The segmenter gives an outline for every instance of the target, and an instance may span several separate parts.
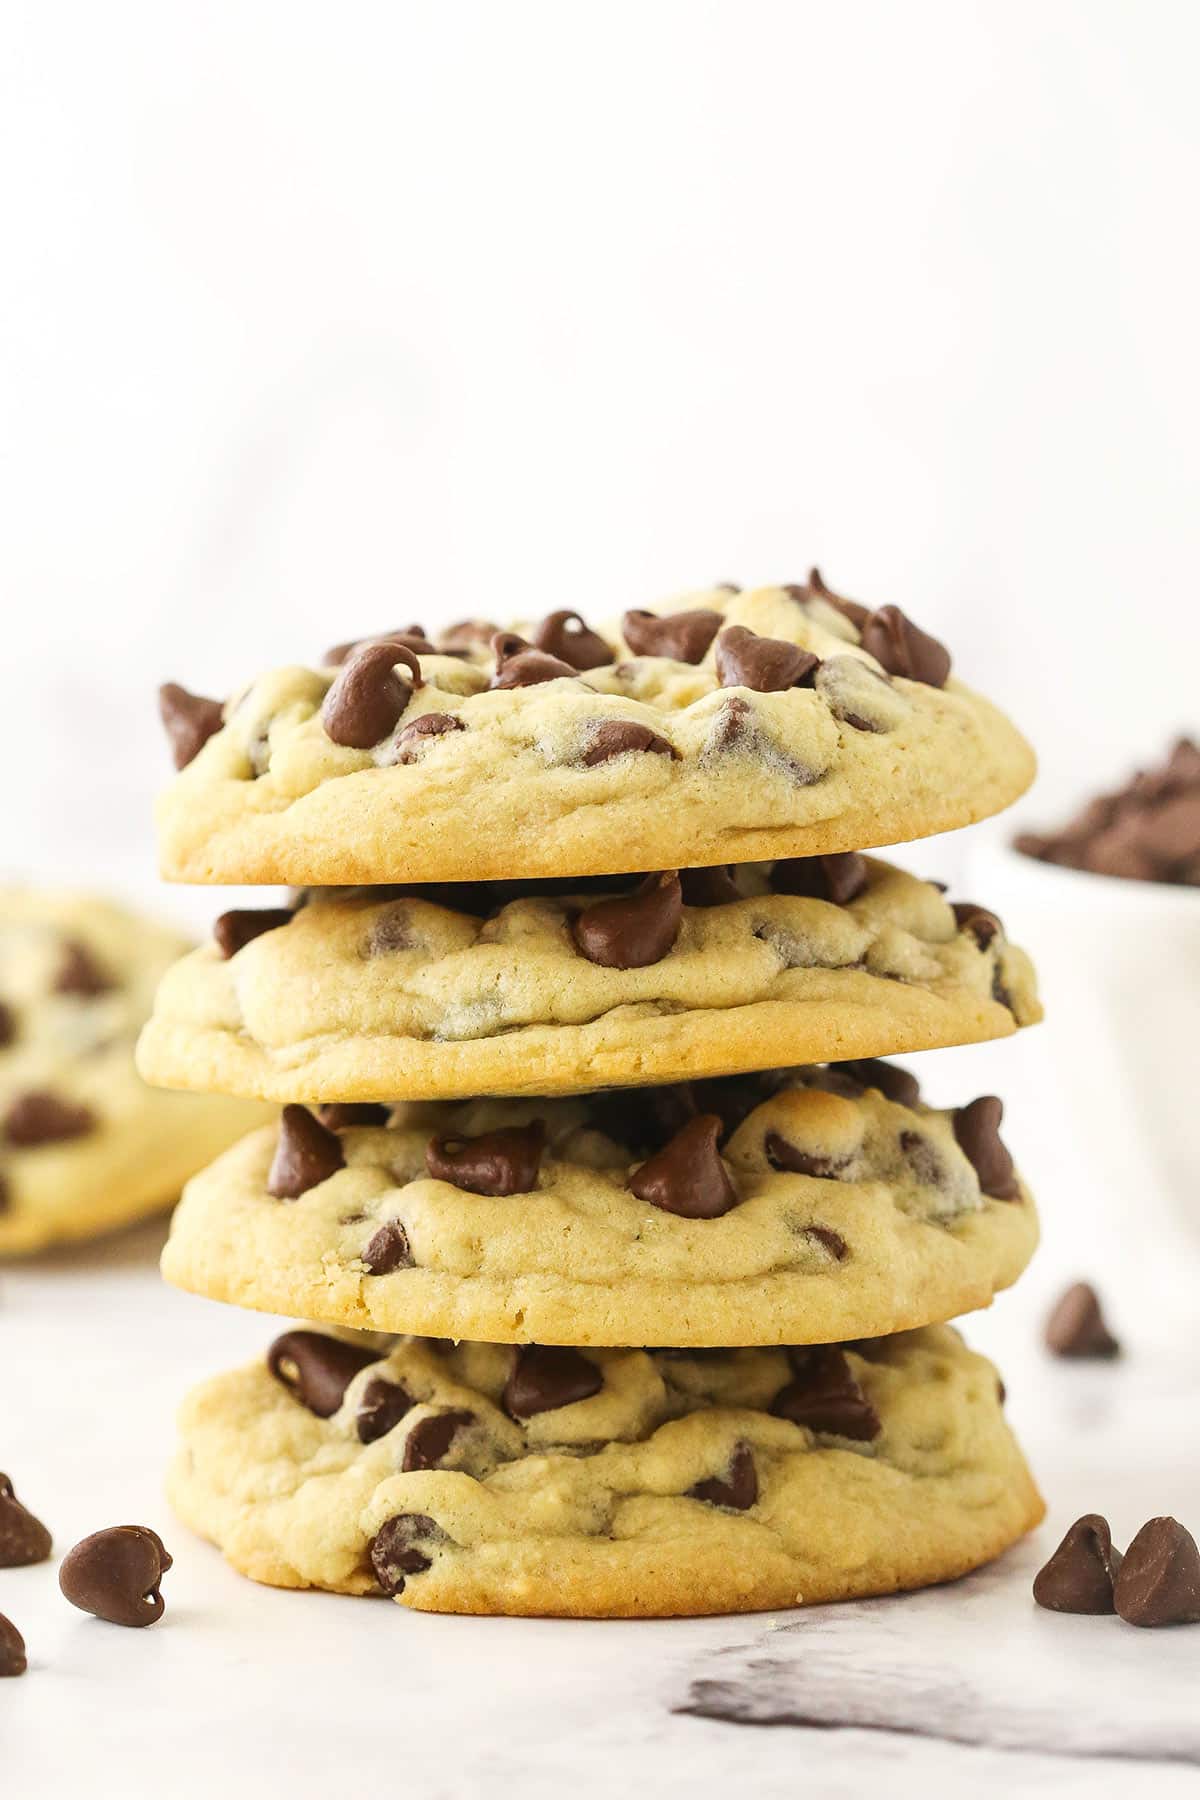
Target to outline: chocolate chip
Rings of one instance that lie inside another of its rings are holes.
[[[534,647],[570,665],[574,670],[583,671],[611,664],[614,660],[614,651],[599,634],[589,628],[578,612],[567,610],[551,612],[537,627],[532,640]]]
[[[43,1561],[51,1555],[52,1539],[48,1530],[16,1497],[8,1475],[0,1474],[0,1567],[7,1568],[30,1565]]]
[[[718,753],[725,753],[745,745],[751,740],[753,733],[752,723],[753,709],[749,701],[736,694],[726,700],[720,707],[705,749]]]
[[[180,770],[189,764],[212,736],[222,728],[223,703],[193,694],[177,683],[166,683],[159,688],[158,697],[160,716],[167,735],[176,769]]]
[[[1113,1359],[1120,1354],[1120,1344],[1110,1331],[1104,1318],[1099,1297],[1093,1287],[1082,1281],[1067,1288],[1053,1308],[1045,1328],[1045,1344],[1057,1356],[1076,1359]]]
[[[492,637],[492,648],[496,658],[496,667],[489,685],[493,689],[508,689],[540,684],[563,677],[574,678],[578,672],[571,664],[542,650],[534,648],[517,634],[501,632]]]
[[[323,1125],[303,1105],[291,1104],[284,1107],[281,1117],[279,1137],[267,1180],[267,1191],[275,1198],[296,1199],[337,1172],[345,1166],[343,1150],[337,1136]]]
[[[744,687],[761,692],[777,692],[800,686],[810,686],[821,659],[790,641],[761,636],[742,626],[731,626],[721,631],[716,641],[715,664],[721,687]]]
[[[387,1125],[391,1109],[384,1103],[324,1103],[315,1108],[317,1118],[328,1130],[338,1132],[351,1128],[382,1127]]]
[[[26,1672],[27,1660],[24,1640],[14,1624],[5,1616],[0,1613],[0,1678],[17,1677]]]
[[[1114,1591],[1115,1609],[1124,1622],[1143,1627],[1151,1627],[1200,1622],[1200,1550],[1191,1534],[1174,1517],[1160,1516],[1145,1522],[1130,1544],[1116,1578]]]
[[[0,1000],[0,1049],[9,1047],[15,1040],[17,1034],[16,1019],[12,1008]]]
[[[711,1113],[697,1116],[682,1127],[666,1145],[630,1175],[627,1185],[636,1197],[674,1215],[694,1219],[711,1219],[725,1214],[738,1204],[738,1194],[717,1148],[723,1125],[719,1116]]]
[[[413,1427],[406,1441],[402,1464],[402,1472],[409,1472],[434,1468],[440,1465],[459,1432],[475,1422],[475,1415],[465,1410],[447,1410],[427,1415]]]
[[[512,1368],[503,1393],[502,1404],[509,1416],[518,1421],[590,1398],[602,1390],[604,1383],[600,1368],[576,1349],[563,1346],[528,1345],[516,1349]]]
[[[680,1128],[696,1115],[696,1105],[689,1084],[677,1083],[597,1092],[590,1097],[591,1123],[615,1142],[633,1150],[655,1150],[668,1142]]]
[[[98,1124],[95,1115],[89,1107],[61,1099],[52,1093],[44,1090],[31,1090],[18,1095],[10,1105],[4,1119],[4,1137],[11,1146],[25,1148],[72,1140],[90,1133]]]
[[[764,1149],[769,1165],[776,1170],[823,1179],[837,1179],[850,1163],[851,1157],[847,1155],[828,1157],[804,1151],[775,1131],[768,1131],[764,1138]]]
[[[921,630],[895,605],[886,605],[870,613],[861,626],[861,646],[872,655],[889,674],[906,678],[939,688],[943,687],[950,674],[951,658],[944,646],[935,638]]]
[[[228,960],[238,953],[247,944],[260,936],[289,924],[294,915],[290,908],[232,909],[219,916],[213,925],[213,937],[222,958]]]
[[[419,624],[413,624],[395,631],[375,634],[335,645],[325,653],[322,659],[323,666],[341,666],[351,654],[365,645],[380,642],[399,643],[417,656],[437,654],[437,648]]]
[[[724,905],[743,899],[742,895],[733,878],[731,866],[718,866],[679,871],[684,905],[705,909]]]
[[[360,1443],[370,1444],[389,1434],[414,1406],[415,1401],[403,1385],[379,1376],[368,1381],[363,1388],[356,1415],[356,1430]]]
[[[847,1071],[866,1088],[876,1088],[891,1102],[909,1108],[915,1107],[920,1102],[920,1089],[918,1079],[906,1070],[879,1059],[856,1059],[833,1066]]]
[[[989,1197],[1005,1200],[1017,1199],[1020,1192],[1011,1156],[999,1136],[999,1129],[1003,1116],[1003,1104],[996,1096],[981,1096],[964,1107],[958,1108],[953,1115],[953,1127],[956,1140],[976,1172],[981,1191]]]
[[[621,969],[649,966],[663,959],[674,946],[682,919],[682,893],[678,875],[672,870],[650,875],[632,895],[605,900],[583,910],[572,923],[572,935],[577,948],[591,962],[600,966]]]
[[[828,1227],[817,1225],[811,1225],[804,1228],[803,1235],[821,1245],[836,1262],[844,1261],[848,1254],[848,1246],[841,1234]]]
[[[622,635],[635,656],[662,657],[693,665],[701,663],[722,623],[722,615],[714,610],[696,609],[658,616],[641,608],[625,612],[622,622]]]
[[[362,1253],[362,1260],[370,1274],[380,1276],[414,1266],[408,1235],[403,1225],[397,1220],[389,1220],[374,1233]]]
[[[461,653],[477,647],[488,645],[500,629],[494,622],[478,618],[457,621],[440,634],[437,642],[441,653]]]
[[[88,946],[78,940],[68,940],[63,947],[63,956],[54,985],[55,992],[91,998],[113,990],[115,983],[100,967]]]
[[[432,711],[419,714],[401,728],[396,737],[393,765],[404,766],[417,762],[428,741],[449,733],[466,729],[464,721],[456,715]]]
[[[1000,920],[993,912],[972,902],[960,902],[952,904],[952,911],[959,929],[972,937],[981,951],[988,949],[996,937],[1002,934],[1003,928]]]
[[[731,1510],[744,1511],[752,1507],[758,1499],[758,1480],[752,1452],[747,1442],[739,1441],[734,1447],[727,1472],[722,1476],[706,1478],[695,1484],[689,1491],[689,1497]]]
[[[326,1418],[337,1412],[342,1404],[347,1387],[359,1371],[380,1359],[379,1350],[364,1347],[315,1331],[296,1329],[284,1333],[274,1341],[267,1354],[267,1365],[272,1375],[302,1404],[317,1417]]]
[[[779,894],[816,898],[838,905],[846,905],[861,895],[868,885],[869,871],[865,858],[856,852],[782,860],[773,865],[770,880],[771,889]]]
[[[488,1196],[503,1196],[532,1192],[536,1187],[545,1141],[544,1121],[536,1120],[525,1126],[506,1128],[470,1137],[451,1135],[431,1138],[426,1149],[426,1164],[430,1175],[466,1191]]]
[[[366,643],[351,653],[326,694],[321,710],[321,721],[327,736],[337,745],[368,750],[389,736],[403,713],[413,690],[423,684],[417,657],[399,641],[387,639]],[[407,679],[397,672],[400,667],[406,671]]]
[[[158,1587],[163,1576],[173,1564],[157,1533],[147,1527],[132,1525],[103,1529],[84,1538],[65,1557],[59,1571],[59,1585],[65,1597],[76,1607],[106,1621],[128,1627],[143,1627],[155,1623],[162,1615],[165,1607]]]
[[[796,1378],[781,1390],[770,1407],[772,1414],[807,1427],[814,1432],[841,1436],[858,1441],[870,1441],[882,1430],[880,1419],[852,1372],[844,1352],[834,1345],[791,1350],[790,1354]]]
[[[837,610],[860,630],[870,615],[870,609],[862,604],[836,593],[827,586],[822,577],[818,568],[814,567],[809,571],[808,586],[809,590]]]
[[[942,1162],[930,1141],[921,1133],[907,1129],[899,1134],[899,1146],[916,1179],[925,1186],[938,1187],[943,1185],[945,1174]]]
[[[407,1577],[423,1572],[431,1566],[431,1558],[416,1546],[422,1542],[431,1547],[448,1541],[446,1535],[428,1515],[412,1514],[397,1514],[387,1520],[368,1546],[368,1553],[377,1581],[385,1594],[394,1598],[404,1590]]]
[[[584,766],[593,767],[628,753],[648,753],[664,755],[678,760],[678,754],[669,742],[639,722],[623,720],[607,720],[592,728],[582,760]]]
[[[1089,1514],[1081,1517],[1072,1524],[1055,1551],[1033,1580],[1033,1596],[1037,1604],[1046,1609],[1075,1614],[1101,1615],[1114,1613],[1114,1583],[1122,1563],[1121,1554],[1113,1547],[1109,1523],[1101,1515]]]

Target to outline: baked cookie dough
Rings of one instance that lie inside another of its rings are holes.
[[[0,1255],[26,1253],[60,1241],[87,1238],[167,1207],[188,1177],[266,1115],[262,1107],[245,1101],[168,1095],[147,1087],[134,1070],[134,1044],[160,977],[186,947],[186,940],[102,899],[85,894],[0,889]]]
[[[554,884],[435,890],[315,890],[294,914],[278,909],[222,915],[215,939],[187,957],[163,982],[138,1052],[142,1074],[156,1084],[308,1102],[548,1094],[694,1077],[808,1060],[900,1053],[1003,1036],[1040,1018],[1031,963],[984,908],[949,904],[938,887],[873,859],[845,855],[653,877],[633,890],[618,880],[563,894]]]
[[[169,1281],[236,1305],[353,1327],[513,1342],[706,1345],[822,1342],[938,1322],[990,1303],[1024,1268],[1038,1240],[1035,1210],[999,1137],[1000,1101],[985,1098],[950,1113],[922,1106],[913,1077],[885,1064],[858,1064],[555,1100],[397,1105],[390,1126],[354,1122],[383,1108],[330,1107],[322,1119],[295,1105],[190,1182],[174,1219],[162,1266]]]
[[[278,1586],[389,1595],[418,1611],[631,1618],[747,1611],[891,1593],[955,1578],[995,1557],[1041,1519],[1044,1507],[1004,1417],[997,1373],[945,1326],[880,1340],[803,1350],[741,1349],[693,1354],[618,1348],[593,1352],[410,1340],[353,1344],[302,1330],[285,1334],[265,1362],[210,1380],[186,1401],[168,1493],[179,1516],[251,1578]]]
[[[457,881],[598,873],[818,854],[905,841],[963,826],[1011,804],[1033,779],[1033,752],[1001,712],[950,676],[946,650],[892,606],[872,610],[829,593],[817,576],[809,585],[695,593],[595,633],[564,612],[512,634],[477,621],[429,643],[419,626],[337,650],[324,667],[288,667],[263,676],[222,705],[169,684],[161,702],[180,772],[158,812],[162,873],[190,882],[346,884],[404,879]]]

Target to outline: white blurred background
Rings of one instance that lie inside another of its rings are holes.
[[[217,695],[256,670],[390,624],[571,605],[597,616],[710,580],[802,579],[811,560],[849,593],[899,603],[949,642],[960,673],[1010,706],[1041,748],[1043,816],[1145,757],[1196,716],[1200,311],[1195,211],[1200,182],[1199,9],[1183,0],[927,0],[846,6],[765,0],[341,4],[6,0],[0,15],[0,465],[0,591],[4,594],[3,859],[10,871],[75,876],[154,893],[148,802],[168,771],[152,691],[165,676]]]

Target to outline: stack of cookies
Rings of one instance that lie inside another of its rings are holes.
[[[1012,801],[1031,780],[1033,756],[1010,723],[951,676],[948,652],[892,605],[871,610],[830,591],[814,572],[806,586],[703,592],[595,631],[571,611],[510,631],[472,620],[432,640],[416,625],[262,677],[222,705],[171,686],[162,703],[181,771],[159,811],[164,873],[182,881],[292,884],[291,905],[223,914],[210,942],[167,974],[139,1052],[152,1082],[283,1102],[281,1118],[228,1152],[187,1187],[164,1259],[167,1278],[196,1293],[310,1321],[276,1339],[261,1362],[210,1382],[187,1401],[170,1491],[178,1512],[252,1578],[280,1585],[393,1596],[420,1610],[645,1617],[771,1607],[895,1591],[955,1576],[995,1556],[1041,1517],[1040,1499],[1004,1418],[1001,1382],[944,1321],[988,1302],[1024,1268],[1037,1240],[1035,1209],[1000,1138],[1001,1102],[988,1095],[942,1111],[923,1102],[915,1076],[876,1057],[1000,1037],[1040,1016],[1030,965],[992,913],[860,852],[977,820]]]

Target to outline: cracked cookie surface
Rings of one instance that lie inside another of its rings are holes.
[[[346,1342],[301,1330],[276,1341],[269,1360],[208,1381],[186,1401],[168,1490],[177,1513],[246,1575],[279,1586],[389,1595],[418,1610],[491,1614],[626,1617],[747,1611],[895,1592],[953,1578],[993,1558],[1039,1521],[1044,1507],[1003,1415],[996,1371],[945,1326],[881,1340],[802,1351],[747,1349],[692,1354],[616,1349],[587,1354],[413,1339]]]

